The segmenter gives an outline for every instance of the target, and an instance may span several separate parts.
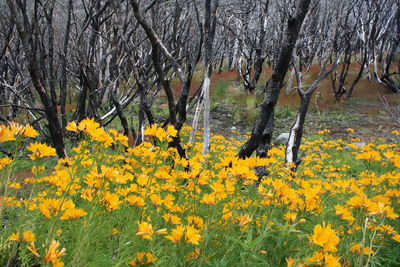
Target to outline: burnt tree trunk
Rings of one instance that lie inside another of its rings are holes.
[[[152,50],[152,60],[160,82],[163,87],[168,100],[169,116],[170,123],[176,128],[177,128],[176,108],[172,89],[169,81],[166,77],[161,63],[160,57],[161,53],[169,60],[182,83],[182,84],[186,84],[186,78],[183,72],[181,67],[178,63],[169,52],[157,35],[154,30],[147,22],[141,13],[139,7],[139,3],[135,0],[131,0],[130,2],[133,10],[134,16],[145,32],[151,44]],[[181,143],[179,134],[170,142],[170,146],[176,148],[181,158],[186,158],[186,152],[184,148]]]
[[[67,90],[67,61],[68,45],[69,37],[71,29],[71,21],[73,5],[73,0],[68,0],[68,10],[67,21],[62,52],[60,56],[60,84],[59,82],[60,90],[60,108],[62,128],[64,133],[67,124],[66,108]]]
[[[33,33],[35,25],[30,23],[25,5],[19,1],[7,0],[7,3],[11,13],[23,46],[24,52],[27,60],[29,73],[31,77],[33,85],[39,96],[44,109],[47,120],[52,143],[59,157],[62,158],[66,157],[63,135],[61,125],[58,117],[57,104],[56,106],[57,101],[54,90],[49,96],[44,85],[41,80],[39,71],[40,69],[38,60],[36,47],[37,41],[34,41]],[[16,4],[18,6],[18,12]]]
[[[306,92],[301,89],[301,75],[297,70],[297,85],[298,83],[297,91],[301,99],[300,107],[297,113],[296,120],[291,128],[286,148],[285,162],[290,164],[294,164],[293,171],[295,171],[301,161],[298,154],[302,139],[304,127],[304,124],[308,110],[310,101],[313,94],[322,80],[329,76],[337,66],[339,59],[340,55],[335,62],[334,62],[329,70],[325,72],[326,63],[322,68],[317,78],[308,89]]]
[[[273,121],[274,109],[278,99],[279,94],[283,84],[284,79],[289,67],[289,65],[296,42],[298,38],[301,27],[310,5],[311,0],[301,0],[298,5],[296,11],[295,16],[289,18],[286,32],[276,67],[274,70],[271,78],[266,85],[266,95],[262,104],[260,112],[250,138],[242,147],[238,154],[240,158],[250,157],[255,150],[259,147],[263,147],[267,150],[271,142],[273,131],[273,123],[270,122]],[[267,154],[260,150],[260,154]]]

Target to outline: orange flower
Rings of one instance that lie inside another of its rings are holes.
[[[19,233],[18,232],[16,233],[11,234],[8,238],[8,240],[13,241],[19,241]]]
[[[148,265],[157,261],[159,259],[153,254],[149,252],[138,252],[137,255],[137,257],[133,260],[127,263],[130,265],[135,266],[143,266]]]
[[[239,226],[243,226],[251,222],[252,220],[252,218],[247,214],[244,214],[240,215],[237,219],[239,222]]]
[[[27,246],[28,250],[32,252],[36,257],[40,257],[40,255],[37,251],[35,247],[34,242],[32,242],[28,245],[30,246]]]
[[[43,260],[46,262],[51,262],[52,266],[56,267],[60,267],[64,266],[64,263],[60,261],[60,257],[64,256],[66,254],[65,252],[65,248],[62,248],[61,250],[57,250],[60,245],[60,243],[58,241],[54,240],[52,240],[48,248],[47,250],[46,248],[46,255],[45,255]]]
[[[31,231],[27,230],[29,231],[23,231],[22,236],[22,240],[25,242],[31,242],[36,241],[36,239],[35,234]]]
[[[287,267],[293,267],[294,265],[293,264],[295,263],[295,259],[291,258],[287,258],[285,259],[287,263]]]
[[[357,252],[359,255],[361,252],[361,247],[359,243],[358,243],[354,245],[350,248],[351,253],[352,252],[353,253]]]

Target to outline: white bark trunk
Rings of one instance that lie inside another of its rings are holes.
[[[189,139],[189,143],[194,144],[196,138],[196,134],[198,125],[198,123],[202,108],[203,104],[202,100],[201,100],[203,93],[204,92],[202,92],[197,103],[195,113],[192,124],[192,127]]]
[[[295,76],[295,69],[293,68],[291,72],[287,83],[287,87],[285,92],[287,95],[291,93],[290,92],[295,88],[292,88],[292,86],[293,80]]]
[[[203,85],[204,101],[204,131],[203,142],[203,146],[202,155],[207,154],[209,153],[210,145],[210,104],[209,91],[210,83],[209,70],[208,72],[209,67],[207,66]]]
[[[293,147],[295,143],[296,133],[300,126],[300,115],[298,112],[296,119],[296,121],[292,128],[291,128],[289,137],[286,148],[286,162],[289,163],[295,163],[294,160]]]

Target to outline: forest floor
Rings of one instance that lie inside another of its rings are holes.
[[[389,93],[382,85],[363,79],[358,83],[351,98],[347,100],[336,101],[333,92],[330,79],[325,79],[319,86],[311,102],[305,125],[305,137],[312,135],[320,130],[327,129],[331,130],[331,136],[335,139],[343,138],[348,128],[355,129],[357,137],[363,142],[368,142],[380,140],[391,142],[395,142],[400,140],[394,140],[395,136],[391,132],[395,130],[400,130],[400,95]],[[213,133],[231,136],[238,136],[237,131],[242,135],[250,132],[256,120],[264,95],[261,89],[257,88],[254,94],[244,92],[243,86],[236,73],[231,71],[213,75],[211,90],[211,129]],[[299,106],[299,98],[294,90],[286,94],[286,88],[282,88],[275,114],[275,137],[282,133],[288,132],[295,119],[296,113]],[[259,87],[265,85],[269,72],[267,68],[259,82]],[[316,70],[309,72],[305,79],[313,80]],[[349,81],[356,73],[356,65],[349,72]],[[194,107],[190,114],[188,123],[191,124]],[[198,125],[202,126],[202,120]],[[195,81],[195,86],[199,85]]]
[[[305,127],[305,136],[310,135],[324,129],[330,129],[332,138],[337,139],[343,138],[347,134],[346,129],[350,128],[355,130],[359,139],[363,142],[369,142],[379,140],[393,142],[395,137],[391,132],[400,128],[400,96],[390,95],[391,100],[387,107],[384,103],[386,100],[381,101],[377,93],[376,97],[350,99],[333,105],[329,108],[325,108],[318,111],[313,103],[307,117]],[[217,134],[230,135],[238,135],[233,130],[245,134],[251,132],[254,120],[250,121],[243,119],[236,119],[234,113],[229,105],[223,103],[211,111],[212,127],[212,131]],[[289,131],[291,126],[294,122],[298,106],[294,104],[290,105],[277,106],[275,125],[275,136]],[[252,112],[257,115],[258,110],[256,107]]]

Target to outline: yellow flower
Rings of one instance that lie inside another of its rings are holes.
[[[328,129],[323,129],[325,130],[318,131],[319,136],[320,135],[323,135],[327,133],[328,133],[332,132]]]
[[[25,128],[24,132],[24,136],[26,137],[33,138],[39,135],[37,131],[31,126],[28,124]]]
[[[297,213],[292,212],[288,212],[284,214],[284,220],[288,221],[289,222],[294,223],[296,222],[297,214]]]
[[[73,121],[67,124],[69,125],[66,126],[66,130],[74,132],[78,132],[79,130],[77,125],[75,121]]]
[[[197,245],[199,244],[199,240],[201,239],[200,230],[194,228],[193,226],[189,225],[190,226],[186,226],[186,230],[185,241],[192,244]]]
[[[160,229],[156,231],[155,230],[155,234],[163,235],[167,234],[167,228],[163,228],[161,229]]]
[[[180,241],[181,239],[184,234],[185,228],[183,226],[179,225],[174,229],[172,230],[171,235],[166,236],[164,237],[170,240],[175,243],[181,242]]]
[[[151,239],[154,232],[151,224],[150,224],[146,222],[138,222],[138,229],[136,235],[141,237],[145,239]]]
[[[62,220],[75,219],[87,215],[87,212],[82,209],[72,208],[71,209],[67,209],[60,218]]]
[[[14,134],[8,127],[4,125],[0,125],[0,142],[3,142],[15,140]]]
[[[348,132],[354,133],[356,131],[354,129],[350,128],[346,129],[347,133]]]
[[[362,160],[375,161],[381,161],[382,159],[381,155],[379,151],[371,150],[365,152],[357,154],[355,158],[358,160]]]
[[[8,240],[13,241],[17,241],[18,243],[19,239],[19,233],[18,232],[16,233],[11,234],[8,238]]]
[[[116,235],[120,233],[120,230],[119,229],[114,227],[112,230],[112,235]]]
[[[20,189],[21,188],[21,184],[19,183],[13,183],[9,184],[9,187],[15,189]]]
[[[331,254],[326,254],[324,255],[325,267],[341,267],[340,260],[339,262],[339,257],[337,257]]]
[[[35,234],[31,231],[27,230],[29,231],[23,231],[22,236],[22,241],[27,242],[32,242],[36,241],[36,239]]]
[[[176,137],[178,133],[178,131],[173,127],[175,126],[169,125],[167,127],[167,134],[171,137]]]
[[[394,241],[400,242],[400,235],[398,234],[395,235],[390,238],[394,240],[396,240]]]
[[[9,127],[10,131],[15,135],[19,135],[24,133],[25,129],[25,127],[14,122],[11,122],[10,126]]]
[[[293,267],[295,262],[295,259],[288,257],[290,258],[287,258],[285,259],[287,263],[287,267]]]
[[[62,234],[63,230],[62,229],[58,229],[56,232],[58,237]]]
[[[103,198],[102,197],[102,202],[106,203],[108,210],[114,210],[119,209],[120,205],[122,202],[117,194],[108,192],[105,192]]]
[[[32,252],[36,257],[40,257],[40,256],[35,247],[34,242],[32,242],[28,245],[30,246],[27,246],[28,250]]]
[[[397,135],[400,135],[400,131],[395,130],[390,133]]]
[[[252,220],[252,218],[247,214],[244,214],[240,215],[237,219],[239,222],[239,226],[243,226],[251,222]]]
[[[175,225],[180,225],[181,223],[181,218],[173,214],[167,213],[162,216],[167,223],[170,222]]]
[[[358,243],[354,245],[350,248],[351,253],[352,252],[353,253],[357,252],[359,255],[361,252],[361,247],[359,243]]]
[[[214,205],[216,204],[216,200],[215,193],[209,193],[211,194],[206,194],[204,195],[202,200],[201,201],[201,202],[206,204],[209,205]]]
[[[197,226],[198,228],[202,228],[204,224],[204,222],[202,218],[197,216],[188,216],[187,219],[187,221],[189,225],[191,224]]]
[[[135,205],[136,207],[140,207],[145,206],[145,200],[141,197],[133,195],[127,196],[125,200],[131,205]]]
[[[355,221],[355,219],[352,215],[351,211],[350,211],[343,206],[339,205],[336,205],[335,207],[336,211],[336,215],[341,215],[342,219],[350,221]]]
[[[323,261],[324,259],[324,254],[321,252],[316,252],[308,259],[307,259],[306,263],[311,264],[320,265],[319,263]]]
[[[127,263],[130,265],[135,266],[142,266],[149,265],[152,263],[156,262],[158,259],[155,255],[149,252],[138,252],[137,255],[137,257],[133,260]]]
[[[76,128],[81,131],[85,131],[87,133],[93,132],[94,131],[101,126],[100,125],[100,124],[96,122],[95,122],[94,118],[86,118],[80,122],[78,127]],[[74,129],[74,123],[73,121],[70,125],[71,128]]]
[[[45,144],[39,143],[31,143],[27,148],[27,150],[32,152],[33,154],[32,153],[29,157],[33,160],[44,157],[51,156],[56,156],[56,150],[52,147]]]
[[[45,255],[43,260],[46,262],[50,262],[54,267],[59,267],[64,266],[63,262],[60,261],[60,257],[64,256],[66,254],[65,251],[67,249],[63,248],[61,250],[57,250],[60,245],[60,243],[58,241],[54,240],[52,240],[48,248],[47,250],[46,248],[46,255]]]
[[[162,199],[159,195],[154,194],[150,196],[150,199],[154,205],[158,206],[162,204],[163,204],[163,200]]]
[[[366,255],[370,255],[374,253],[374,252],[371,247],[368,246],[363,248],[363,253]]]
[[[336,232],[332,229],[330,223],[326,228],[324,222],[322,226],[319,224],[314,227],[314,233],[313,235],[309,237],[310,241],[322,247],[324,251],[333,252],[337,251],[336,246],[339,242],[339,238],[336,234]]]
[[[13,160],[10,158],[6,157],[4,158],[0,158],[0,170],[11,163]]]
[[[144,134],[149,136],[153,136],[157,138],[158,140],[162,142],[162,141],[166,140],[167,136],[167,133],[162,128],[155,124],[154,124],[149,127],[145,129]]]

